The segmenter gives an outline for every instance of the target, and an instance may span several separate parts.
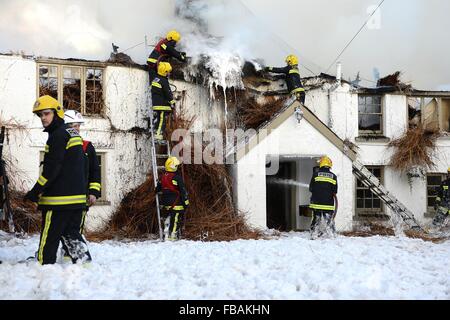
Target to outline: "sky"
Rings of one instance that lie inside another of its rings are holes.
[[[139,63],[144,63],[151,48],[144,45],[146,35],[149,44],[153,44],[170,29],[175,28],[185,35],[191,32],[193,27],[175,16],[175,6],[185,0],[134,0],[128,1],[80,0],[0,0],[0,53],[12,52],[43,56],[105,60],[110,56],[112,42],[119,46],[119,52],[124,51]],[[195,14],[206,22],[210,35],[221,37],[247,59],[262,59],[266,65],[282,66],[286,55],[293,53],[299,55],[303,77],[324,72],[335,74],[336,67],[333,63],[343,49],[373,12],[381,0],[196,0],[199,4]],[[450,44],[448,40],[450,0],[385,0],[383,4],[339,59],[343,67],[344,79],[354,79],[359,71],[363,80],[362,85],[370,86],[374,84],[376,72],[382,76],[402,70],[402,80],[420,89],[439,90],[450,90]],[[178,46],[192,49],[192,44],[183,43],[183,38]]]

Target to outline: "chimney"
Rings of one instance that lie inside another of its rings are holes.
[[[341,85],[342,73],[342,66],[341,62],[338,62],[337,65],[337,69],[336,76],[337,82],[340,86]]]

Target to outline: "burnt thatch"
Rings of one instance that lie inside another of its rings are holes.
[[[347,237],[361,237],[384,236],[395,236],[395,232],[393,228],[384,225],[379,223],[366,223],[365,225],[360,227],[356,231],[341,232],[340,234]],[[420,231],[410,230],[406,230],[404,233],[406,237],[416,239],[421,239],[424,241],[436,243],[440,243],[448,240],[448,237],[438,236],[435,237]]]
[[[244,216],[235,210],[232,198],[232,185],[231,178],[225,165],[215,164],[211,165],[201,164],[182,164],[181,169],[189,195],[190,205],[186,212],[184,225],[183,238],[191,240],[212,241],[227,241],[239,239],[256,239],[261,237],[260,233],[249,228],[246,223]],[[145,182],[127,194],[122,201],[120,206],[106,227],[100,232],[89,234],[89,240],[100,240],[114,238],[130,238],[134,239],[147,238],[151,235],[157,236],[159,232],[155,196],[155,188],[153,176],[149,174]],[[188,130],[194,119],[187,119],[182,112],[177,115],[173,115],[168,130],[168,137],[176,128],[184,128]]]
[[[432,154],[436,147],[436,140],[440,135],[438,131],[432,131],[426,130],[421,126],[417,127],[408,129],[404,135],[399,138],[394,140],[389,143],[389,147],[395,148],[394,154],[391,159],[389,165],[395,169],[401,171],[406,172],[415,167],[421,167],[425,169],[432,169],[435,165],[433,161]]]
[[[394,89],[400,91],[411,90],[413,86],[403,83],[400,79],[402,72],[398,71],[394,73],[378,80],[377,85],[378,88],[387,87],[396,88]]]

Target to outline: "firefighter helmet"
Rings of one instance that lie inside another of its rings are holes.
[[[180,33],[175,30],[172,30],[167,33],[166,39],[170,41],[173,40],[176,42],[179,42],[181,40],[181,36]]]
[[[327,156],[325,156],[321,158],[319,164],[320,168],[325,167],[327,167],[332,168],[333,164],[331,159]]]
[[[178,168],[178,167],[181,163],[178,159],[177,157],[170,157],[166,160],[165,164],[165,168],[167,172],[176,172]]]
[[[81,113],[75,110],[67,110],[66,112],[65,110],[64,120],[66,124],[77,123],[81,123],[79,124],[85,123],[85,121]]]
[[[47,110],[52,109],[50,110],[55,110],[56,113],[59,118],[64,119],[64,111],[62,107],[58,101],[52,97],[48,95],[46,95],[38,98],[33,107],[33,113],[36,113],[40,111]]]
[[[160,62],[158,65],[158,74],[165,77],[166,76],[172,71],[172,67],[170,63],[166,62]]]
[[[290,55],[286,57],[286,60],[285,60],[288,65],[292,66],[294,65],[298,65],[299,61],[297,56],[293,55]]]

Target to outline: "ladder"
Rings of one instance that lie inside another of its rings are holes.
[[[156,188],[159,176],[161,171],[165,169],[165,165],[159,165],[157,161],[166,160],[171,154],[169,141],[165,140],[160,141],[156,143],[154,135],[155,135],[154,131],[153,118],[153,111],[151,111],[150,121],[151,139],[151,150],[152,166],[152,170],[155,188]],[[158,222],[159,230],[159,235],[160,241],[164,241],[163,235],[163,231],[161,223],[161,210],[160,205],[159,196],[156,192],[156,206]],[[160,153],[161,146],[166,148],[166,152]]]
[[[377,196],[398,216],[399,216],[410,229],[414,229],[426,232],[419,224],[414,217],[414,214],[410,211],[394,196],[388,191],[386,189],[374,175],[362,164],[357,160],[353,162],[353,171],[354,175],[358,178],[363,185],[367,187]]]

